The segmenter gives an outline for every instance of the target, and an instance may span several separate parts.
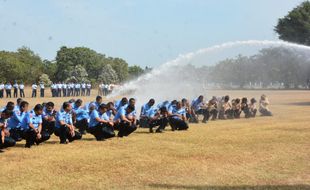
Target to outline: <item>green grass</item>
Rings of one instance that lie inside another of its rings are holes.
[[[267,94],[272,104],[271,108],[275,117],[258,117],[254,119],[244,119],[208,122],[208,124],[191,124],[189,131],[181,132],[171,132],[169,126],[164,134],[149,134],[147,129],[140,129],[129,137],[123,138],[116,138],[102,142],[98,142],[90,135],[83,136],[83,140],[66,145],[59,145],[59,140],[54,136],[47,142],[39,146],[28,149],[23,148],[24,142],[18,143],[16,147],[5,150],[0,156],[1,166],[0,189],[155,189],[213,189],[217,190],[228,189],[310,189],[310,106],[306,106],[310,101],[310,91],[212,91],[207,96],[229,94],[233,96],[254,96],[258,98],[261,93]],[[27,99],[33,105],[42,99]],[[59,105],[64,99],[58,98],[53,100]],[[0,104],[4,104],[3,99]]]

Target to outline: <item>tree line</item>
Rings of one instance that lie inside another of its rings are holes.
[[[310,78],[310,59],[306,54],[292,49],[281,47],[275,47],[273,48],[267,48],[263,49],[257,54],[253,56],[247,56],[239,55],[235,58],[224,60],[213,66],[198,68],[198,73],[202,72],[205,80],[206,81],[219,84],[223,87],[230,85],[240,86],[241,89],[250,84],[261,84],[263,89],[272,83],[277,83],[281,84],[286,88],[303,88],[307,86]]]
[[[91,82],[92,84],[105,83],[111,84],[112,83],[120,83],[138,77],[151,69],[147,67],[144,69],[137,65],[131,66],[123,59],[119,58],[107,57],[106,55],[98,53],[90,48],[80,47],[70,48],[63,46],[58,51],[54,61],[44,60],[30,49],[26,47],[19,48],[16,52],[0,51],[0,81],[5,82],[14,82],[15,80],[29,84],[41,80],[45,81],[64,82]]]

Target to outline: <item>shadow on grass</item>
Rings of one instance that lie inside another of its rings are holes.
[[[163,184],[152,184],[148,186],[152,188],[165,189],[176,189],[195,190],[308,190],[310,189],[310,185],[300,185],[302,184],[296,185],[262,185],[252,186],[248,185],[240,186],[224,186],[200,185],[202,186],[196,185],[183,185]]]

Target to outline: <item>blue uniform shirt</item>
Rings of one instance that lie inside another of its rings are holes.
[[[141,109],[141,115],[147,116],[150,114],[147,112],[152,112],[154,108],[154,106],[151,106],[147,103],[143,105]]]
[[[122,107],[121,106],[120,111],[119,109],[114,118],[114,121],[121,120],[121,116],[126,116],[126,110]]]
[[[73,109],[73,111],[76,115],[76,120],[79,121],[84,119],[88,119],[89,117],[88,111],[80,107],[81,108],[77,108]]]
[[[172,114],[176,114],[181,115],[185,117],[186,116],[186,112],[185,108],[181,108],[179,109],[175,108],[172,110]],[[182,119],[176,116],[173,116],[174,119]]]
[[[64,111],[59,111],[56,116],[56,126],[54,127],[59,128],[60,128],[61,124],[59,123],[62,121],[66,123],[67,124],[68,124],[72,125],[73,123],[72,119],[72,115],[69,111],[68,113]]]
[[[194,109],[196,111],[200,110],[203,104],[203,102],[199,101],[198,97],[197,99],[193,100],[191,105]]]
[[[8,129],[20,128],[21,126],[21,124],[24,118],[27,114],[27,112],[23,112],[17,111],[19,112],[13,112],[13,113],[12,117],[8,120]]]
[[[154,117],[156,114],[158,110],[154,108],[153,108],[149,110],[145,116],[149,117],[150,118]]]
[[[112,110],[108,110],[105,114],[109,117],[107,118],[111,118],[112,114],[113,116],[113,111]]]
[[[96,118],[100,118],[99,113],[97,110],[93,110],[90,114],[89,127],[91,128],[96,126],[100,123],[96,120]]]
[[[35,129],[39,129],[38,128],[42,122],[42,115],[38,115],[28,112],[24,117],[22,121],[21,126],[24,130],[27,129],[29,129],[29,125],[31,124],[33,125]]]

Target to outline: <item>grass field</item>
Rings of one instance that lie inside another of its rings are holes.
[[[168,129],[164,134],[149,134],[147,129],[139,129],[129,137],[123,138],[116,138],[102,142],[98,142],[90,135],[83,136],[83,140],[66,145],[59,145],[59,140],[54,136],[47,142],[39,146],[28,149],[23,148],[24,142],[18,143],[16,147],[4,150],[0,155],[1,166],[0,189],[131,189],[213,189],[217,190],[228,189],[310,189],[310,91],[209,91],[207,96],[228,94],[234,97],[239,96],[258,97],[263,93],[267,94],[272,104],[271,108],[275,117],[258,117],[254,119],[245,119],[208,122],[208,124],[192,124],[187,132],[173,132]],[[54,99],[46,98],[45,101],[53,100],[58,106],[66,99],[58,98]],[[42,102],[42,99],[25,98],[33,105]],[[4,100],[0,100],[0,106],[5,104]]]

